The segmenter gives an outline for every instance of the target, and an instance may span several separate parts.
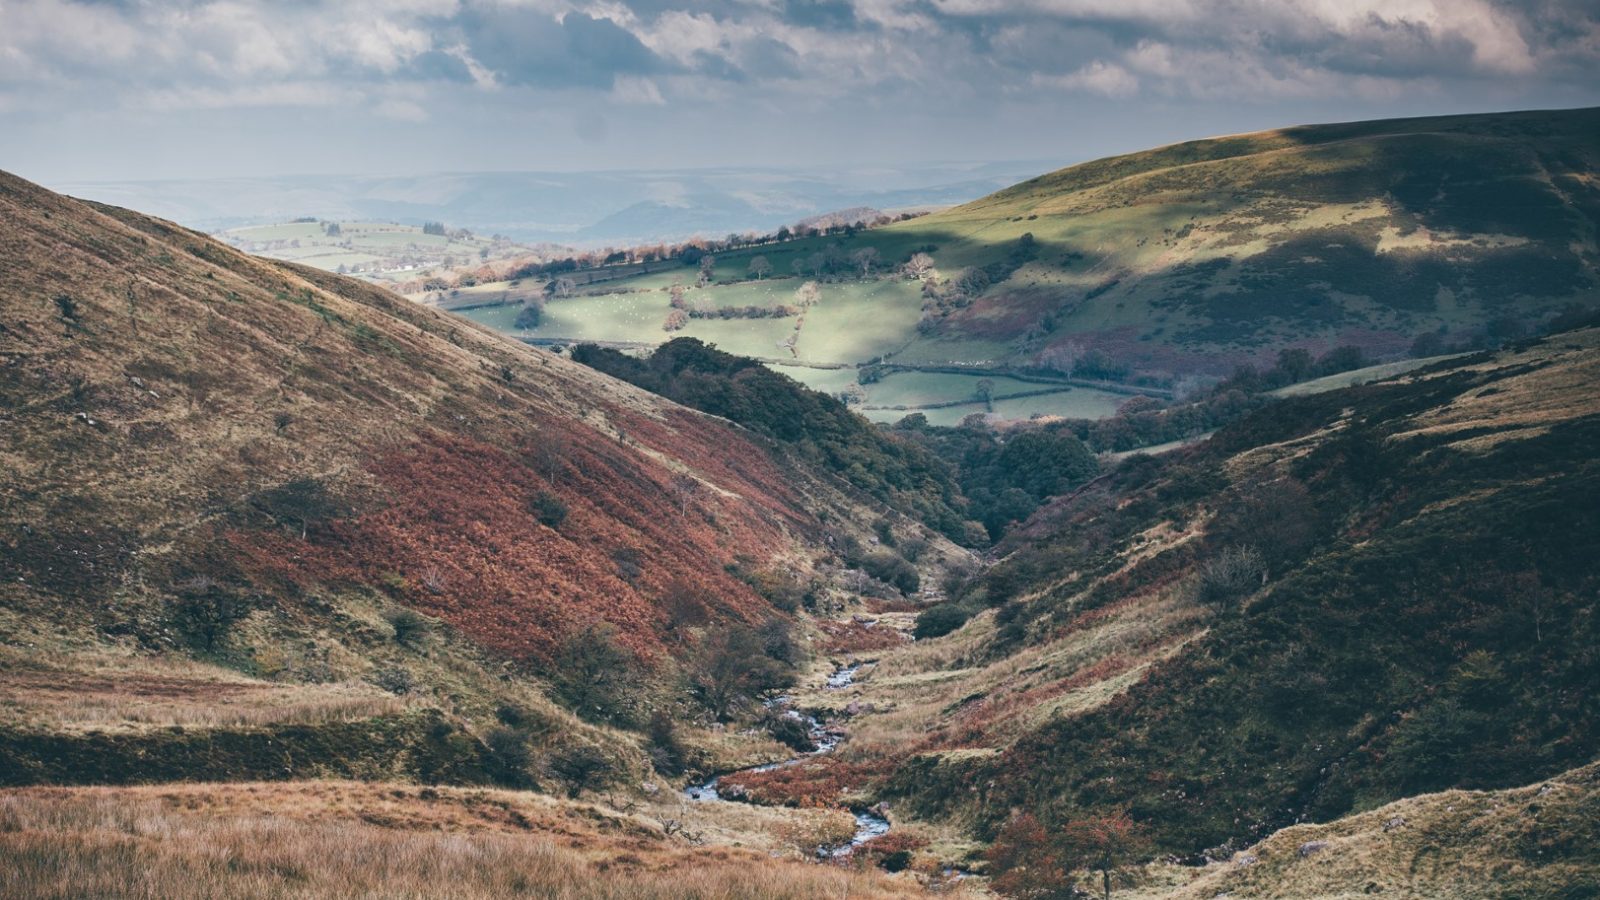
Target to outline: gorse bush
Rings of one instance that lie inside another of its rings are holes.
[[[385,617],[392,629],[395,642],[410,649],[421,649],[426,645],[432,634],[433,626],[429,619],[413,610],[405,608],[389,611]]]
[[[922,640],[943,636],[957,630],[971,618],[973,611],[970,607],[957,603],[943,603],[924,610],[917,617],[914,629],[915,639]]]
[[[569,512],[568,506],[554,494],[546,491],[539,491],[533,498],[530,504],[532,510],[536,518],[542,525],[559,530],[566,520]]]

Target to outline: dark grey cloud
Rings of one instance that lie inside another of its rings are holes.
[[[492,7],[466,10],[455,20],[473,57],[506,84],[536,86],[610,88],[617,76],[655,74],[674,68],[648,49],[636,35],[607,18],[597,18],[581,12],[567,12],[559,21],[540,9]]]

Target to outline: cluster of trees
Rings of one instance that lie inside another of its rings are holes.
[[[753,360],[730,355],[692,338],[676,338],[659,347],[648,359],[640,359],[609,349],[583,344],[572,349],[573,359],[683,404],[730,419],[759,434],[779,442],[787,451],[843,478],[889,506],[914,517],[958,541],[967,537],[962,496],[950,468],[924,447],[894,432],[881,430],[852,413],[839,400],[811,390]]]
[[[1169,403],[1147,396],[1135,396],[1121,405],[1115,415],[1100,420],[1068,420],[1047,427],[1068,430],[1095,452],[1119,452],[1191,438],[1231,422],[1269,402],[1265,393],[1294,383],[1372,365],[1371,361],[1359,348],[1341,345],[1316,358],[1304,349],[1281,350],[1274,365],[1265,371],[1246,366],[1215,385],[1190,395],[1187,399]],[[1080,377],[1092,377],[1084,361],[1095,358],[1096,350],[1083,353],[1073,371]]]
[[[800,277],[808,277],[824,281],[836,281],[848,278],[870,279],[884,266],[881,255],[876,247],[864,247],[848,252],[840,243],[832,243],[808,255],[796,257],[792,262],[793,272]]]
[[[1005,257],[982,267],[966,267],[941,280],[937,277],[932,256],[926,251],[915,252],[902,267],[902,272],[909,277],[922,280],[923,306],[918,328],[926,333],[937,328],[940,321],[954,312],[967,306],[992,285],[1006,280],[1019,268],[1038,256],[1037,242],[1031,233],[1025,233],[1009,248]]]
[[[1064,429],[1037,427],[1018,429],[1004,437],[988,427],[942,428],[928,426],[924,416],[915,413],[898,422],[893,430],[922,444],[953,467],[961,490],[967,499],[969,515],[983,525],[991,538],[997,539],[1011,522],[1023,520],[1048,498],[1066,492],[1095,476],[1100,469],[1096,457],[1079,437]]]
[[[808,225],[785,226],[772,233],[730,234],[721,239],[694,238],[677,244],[659,243],[620,249],[608,248],[525,264],[503,273],[502,277],[511,280],[533,277],[541,277],[610,265],[674,261],[703,270],[708,281],[715,254],[804,239],[839,235],[847,237],[874,226],[913,218],[921,214],[905,213],[894,216],[881,215],[871,219],[822,226]],[[772,274],[771,263],[758,254],[750,260],[749,276],[760,279]],[[877,264],[876,259],[851,260],[851,255],[845,255],[845,263],[840,263],[840,271],[852,266],[870,272]]]
[[[714,622],[712,611],[721,604],[694,586],[680,583],[670,586],[660,600],[672,622],[671,632],[681,651],[650,664],[625,646],[614,627],[603,622],[570,633],[550,665],[552,696],[587,721],[644,733],[653,764],[666,775],[679,775],[695,762],[677,734],[680,719],[698,717],[713,722],[749,722],[765,727],[781,740],[796,741],[787,724],[764,714],[764,701],[794,685],[807,658],[788,621],[777,616],[756,624]],[[615,763],[596,748],[578,745],[544,759],[535,758],[530,747],[541,735],[524,716],[501,714],[502,727],[489,736],[490,747],[510,783],[527,783],[549,774],[565,784],[573,794],[603,785],[616,771]]]

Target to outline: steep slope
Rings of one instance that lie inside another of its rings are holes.
[[[1017,808],[1058,823],[1124,806],[1151,831],[1161,853],[1224,854],[1287,824],[1330,819],[1431,790],[1510,787],[1590,763],[1600,754],[1600,707],[1588,686],[1600,678],[1595,616],[1600,587],[1600,470],[1591,451],[1600,425],[1600,331],[1590,327],[1496,354],[1449,360],[1391,380],[1278,401],[1219,431],[1205,443],[1158,457],[1132,456],[1106,475],[1046,507],[1000,545],[1001,562],[958,592],[951,604],[983,611],[955,634],[887,654],[837,702],[863,708],[835,778],[928,819],[958,819],[985,836]]]
[[[160,220],[57,196],[9,175],[0,175],[0,305],[0,616],[4,725],[17,727],[7,781],[223,777],[327,771],[367,777],[428,771],[443,779],[487,777],[482,744],[444,740],[454,729],[481,734],[500,718],[551,741],[597,741],[642,771],[638,741],[585,726],[543,699],[538,680],[571,642],[606,625],[624,654],[646,672],[684,646],[663,597],[690,595],[705,621],[759,624],[788,616],[749,586],[768,571],[806,580],[830,560],[819,513],[841,534],[880,517],[830,476],[813,474],[740,429],[369,286],[309,269],[255,259]],[[162,749],[157,766],[117,753],[93,728],[139,731],[141,752]],[[256,751],[303,725],[298,744],[273,757]],[[219,757],[205,729],[239,732]],[[200,729],[199,734],[147,733],[164,724]]]

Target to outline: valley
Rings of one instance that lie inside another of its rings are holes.
[[[0,896],[741,898],[1586,897],[1600,889],[1599,706],[1600,350],[1593,196],[1596,112],[1581,110],[1313,126],[1181,144],[1075,166],[929,216],[734,239],[585,268],[450,229],[314,221],[231,233],[269,258],[129,209],[76,200],[0,173],[0,701]],[[521,275],[398,294],[381,285],[455,252]],[[398,263],[364,281],[327,271],[332,267]]]

